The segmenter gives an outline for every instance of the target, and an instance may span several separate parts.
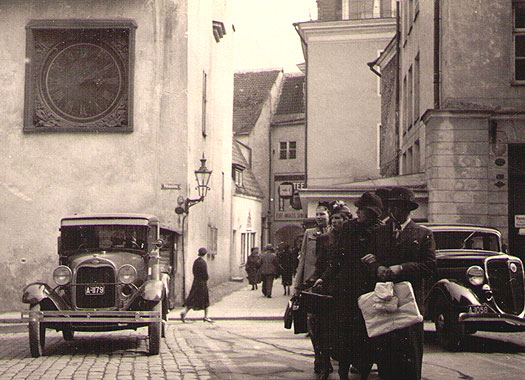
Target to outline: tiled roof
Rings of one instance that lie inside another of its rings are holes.
[[[305,79],[304,74],[286,74],[283,81],[282,90],[276,112],[276,115],[293,114],[304,113],[304,98],[303,87]]]
[[[272,70],[270,71],[264,71],[236,73],[234,76],[234,93],[233,116],[233,131],[235,134],[240,133],[248,133],[251,131],[259,117],[262,107],[268,96],[281,70]]]
[[[245,168],[243,171],[243,186],[239,186],[235,184],[235,194],[241,194],[256,197],[262,199],[265,197],[259,185],[255,176],[251,170],[247,161],[243,155],[240,147],[238,142],[234,138],[233,142],[232,157],[232,164],[241,166]]]

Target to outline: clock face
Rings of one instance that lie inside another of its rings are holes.
[[[71,42],[61,44],[47,57],[43,67],[41,86],[43,99],[56,114],[68,120],[78,122],[90,122],[102,118],[115,108],[124,90],[124,79],[123,66],[119,56],[108,47],[93,42]]]

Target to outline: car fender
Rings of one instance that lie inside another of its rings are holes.
[[[439,298],[443,299],[453,308],[458,310],[464,310],[471,305],[481,305],[481,304],[476,294],[469,288],[461,284],[451,280],[446,279],[442,279],[434,284],[427,297],[425,303],[425,308],[429,313],[433,313],[434,305]]]
[[[156,302],[162,300],[165,294],[164,283],[160,280],[148,280],[141,286],[140,291],[140,295],[144,300]]]
[[[48,284],[41,282],[34,282],[26,286],[23,291],[22,302],[27,303],[32,305],[40,303],[44,300],[47,299],[53,303],[57,310],[61,310],[68,309],[67,304],[59,294],[54,291]]]

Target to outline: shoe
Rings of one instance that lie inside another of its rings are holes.
[[[203,320],[203,322],[213,323],[213,320],[208,317],[204,317]]]
[[[268,295],[267,298],[272,298],[271,295]]]
[[[185,322],[185,315],[187,315],[183,312],[181,312],[180,315],[181,320],[184,324]]]

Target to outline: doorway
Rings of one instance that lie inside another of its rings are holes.
[[[508,164],[509,182],[508,206],[509,226],[509,253],[525,260],[525,144],[509,144]]]

